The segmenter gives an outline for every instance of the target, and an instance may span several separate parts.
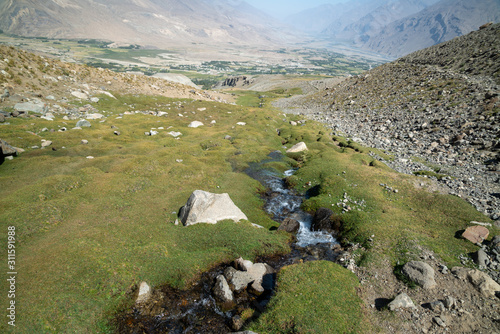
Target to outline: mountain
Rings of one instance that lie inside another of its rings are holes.
[[[259,45],[282,42],[292,38],[285,29],[268,16],[243,1],[235,0],[100,0],[0,0],[0,29],[7,33],[33,37],[102,39],[121,43],[160,47],[176,45],[188,45],[193,43],[208,44],[233,44]]]
[[[363,74],[347,78],[339,84],[330,86],[302,97],[296,96],[281,100],[275,106],[284,108],[285,112],[298,113],[328,124],[336,133],[368,146],[389,151],[393,156],[387,164],[398,171],[410,174],[433,176],[446,191],[466,199],[480,211],[496,219],[500,219],[500,184],[498,174],[500,170],[500,113],[500,23],[487,26],[463,36],[413,53],[390,63],[383,64]],[[354,144],[350,146],[354,149],[359,149]],[[350,144],[339,143],[345,147]]]
[[[326,28],[326,34],[330,30],[332,30],[334,36],[338,39],[359,42],[364,42],[390,23],[400,19],[417,13],[431,5],[435,4],[439,0],[401,0],[397,1],[390,1],[372,11],[355,22],[348,25],[340,31],[335,32],[333,28]]]
[[[288,17],[283,21],[298,30],[317,35],[323,33],[328,35],[340,31],[348,25],[356,21],[388,1],[388,0],[352,0],[345,3],[341,3],[332,5],[328,4],[323,5],[302,11]]]
[[[467,34],[487,22],[500,22],[500,0],[443,0],[413,15],[391,23],[385,27],[377,34],[365,39],[362,46],[376,52],[396,57],[408,54],[414,51],[447,41],[455,37]]]

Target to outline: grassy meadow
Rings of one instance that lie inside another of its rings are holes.
[[[380,259],[389,258],[395,266],[418,255],[417,244],[432,250],[450,265],[458,264],[458,255],[472,251],[477,246],[454,238],[456,231],[464,229],[471,220],[488,220],[460,198],[430,192],[415,186],[415,182],[428,182],[422,178],[398,174],[365,153],[370,150],[341,146],[322,125],[310,121],[302,126],[290,126],[289,120],[300,120],[295,116],[287,117],[265,104],[264,108],[252,107],[260,100],[252,93],[240,94],[243,106],[149,96],[120,95],[115,92],[116,100],[105,96],[94,106],[107,117],[103,120],[92,120],[90,129],[72,130],[77,121],[9,118],[10,125],[0,126],[0,137],[12,145],[27,150],[18,157],[0,165],[0,221],[5,232],[8,226],[16,226],[17,312],[16,327],[7,326],[6,321],[0,322],[0,331],[11,333],[112,333],[114,329],[110,322],[117,310],[131,304],[126,291],[144,280],[154,287],[164,284],[186,289],[204,271],[218,264],[231,261],[240,256],[252,260],[258,256],[288,252],[290,238],[287,234],[269,229],[278,225],[262,210],[261,185],[243,172],[249,162],[262,161],[271,151],[284,149],[300,141],[306,142],[310,151],[293,157],[300,168],[290,181],[301,192],[307,192],[309,199],[302,204],[308,212],[324,206],[333,209],[344,222],[343,239],[362,243],[366,247],[359,264],[369,267],[379,265]],[[278,276],[277,294],[262,317],[248,326],[262,333],[331,333],[333,327],[344,333],[364,333],[371,330],[361,325],[363,316],[361,301],[356,294],[357,277],[334,263],[320,261],[286,267]],[[235,203],[249,217],[249,222],[224,222],[214,225],[178,226],[174,224],[179,209],[195,189],[219,193],[227,192]],[[345,193],[352,199],[364,203],[343,214],[337,204]],[[167,116],[122,113],[135,110],[158,110],[168,112]],[[44,149],[31,149],[35,145],[40,146],[41,139],[52,140],[52,145]],[[398,193],[389,192],[379,185],[384,183],[398,189]],[[204,126],[197,128],[187,128],[191,121],[202,121]],[[2,249],[7,246],[7,233],[0,233]],[[159,132],[157,136],[147,136],[143,133],[154,128]],[[169,134],[170,130],[182,132],[178,140]],[[273,97],[289,93],[279,91],[266,94]],[[8,291],[7,281],[2,280],[1,291]],[[0,307],[6,310],[7,300],[2,297]],[[7,272],[6,261],[2,261],[2,272]],[[254,228],[250,223],[262,225],[264,229]],[[373,243],[367,240],[375,234]],[[305,315],[314,312],[314,318]]]

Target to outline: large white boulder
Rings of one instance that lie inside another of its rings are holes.
[[[309,150],[304,142],[300,142],[296,144],[291,148],[286,151],[286,153],[296,153],[301,152]]]
[[[185,206],[182,207],[179,214],[180,221],[186,226],[202,223],[216,224],[218,221],[227,220],[239,221],[240,220],[248,220],[247,216],[234,204],[227,193],[220,194],[216,194],[200,190],[195,190],[189,198]]]

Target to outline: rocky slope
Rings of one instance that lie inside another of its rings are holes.
[[[446,43],[413,54],[370,71],[363,75],[349,78],[337,86],[327,87],[324,91],[304,97],[282,100],[276,104],[290,113],[302,113],[312,118],[329,124],[333,130],[366,145],[386,150],[394,155],[394,160],[386,162],[400,172],[423,174],[438,179],[443,189],[466,199],[493,219],[500,220],[500,139],[500,111],[498,69],[500,24],[496,24]]]
[[[197,0],[182,1],[174,0],[163,1],[145,0],[138,1],[134,0],[119,1],[113,0],[99,0],[95,1],[85,0],[44,0],[40,1],[26,0],[0,0],[0,27],[4,32],[18,35],[35,37],[99,39],[112,41],[122,44],[134,44],[159,47],[186,45],[197,43],[208,45],[237,43],[248,45],[262,45],[285,40],[290,37],[284,29],[265,14],[252,7],[243,1],[219,0],[215,1]]]
[[[500,0],[479,0],[475,1],[461,0],[443,0],[415,14],[398,20],[387,25],[376,34],[366,38],[362,46],[376,52],[396,57],[408,54],[417,50],[450,40],[455,37],[464,35],[475,30],[484,23],[491,22],[496,23],[500,21]]]
[[[8,46],[0,46],[0,109],[12,108],[16,111],[15,115],[28,116],[29,113],[38,113],[42,115],[46,113],[57,114],[63,114],[77,118],[84,113],[90,113],[96,111],[89,105],[85,105],[86,103],[98,101],[100,96],[118,94],[133,94],[158,95],[175,98],[186,98],[210,101],[228,102],[232,99],[229,95],[205,91],[159,78],[122,73],[116,73],[109,70],[92,68],[88,66],[62,62],[48,57],[40,56]],[[3,111],[0,115],[0,122],[4,122],[9,114]],[[82,103],[85,107],[79,107]]]

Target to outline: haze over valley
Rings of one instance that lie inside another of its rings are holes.
[[[335,333],[500,333],[500,0],[0,0],[0,253],[4,254],[0,267],[7,279],[0,280],[0,333],[198,334]]]

